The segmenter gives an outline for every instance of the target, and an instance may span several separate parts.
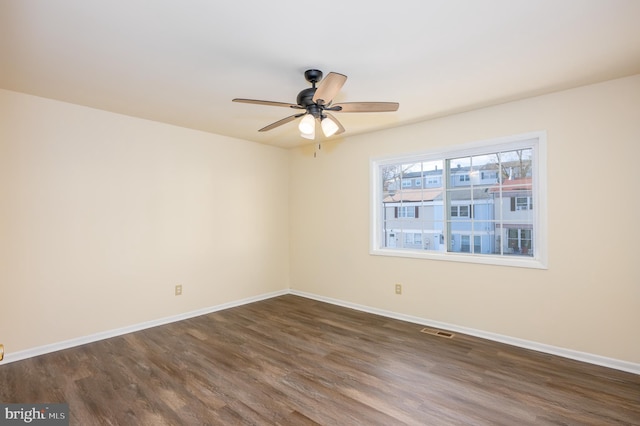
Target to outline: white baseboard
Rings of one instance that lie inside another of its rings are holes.
[[[138,331],[195,317],[263,300],[283,295],[288,294],[289,290],[285,289],[218,305],[167,317],[136,324],[112,330],[97,333],[81,337],[29,349],[13,353],[5,353],[4,361],[0,362],[0,366],[9,363],[53,352],[78,346]]]
[[[628,372],[640,375],[640,364],[553,346],[479,330],[454,325],[370,307],[292,289],[285,289],[197,310],[116,329],[42,346],[13,353],[6,353],[1,365],[89,343],[191,318],[287,294],[291,294],[382,316],[440,329],[457,332],[485,339],[593,364]]]
[[[444,330],[457,332],[485,339],[562,357],[632,373],[640,375],[640,364],[601,356],[540,343],[484,331],[426,319],[365,306],[292,289],[289,293],[295,295],[357,310],[369,313]]]

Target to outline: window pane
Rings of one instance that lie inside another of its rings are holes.
[[[382,184],[383,200],[393,195],[400,189],[399,185],[401,173],[400,174],[401,166],[399,165],[386,165],[381,167],[380,172],[382,180]]]
[[[422,230],[422,247],[424,250],[439,251],[445,251],[444,242],[444,224],[440,217],[439,221],[432,218],[426,218],[428,219],[418,221]],[[440,204],[439,208],[440,212],[442,208]]]
[[[461,235],[460,238],[461,243],[460,246],[460,252],[462,252],[469,253],[471,249],[470,248],[470,236],[468,235]]]
[[[533,245],[532,236],[533,226],[530,224],[524,224],[522,225],[504,225],[508,226],[505,232],[507,244],[504,250],[505,254],[529,256],[533,256]]]
[[[487,188],[496,185],[499,181],[499,155],[496,153],[474,156],[470,159],[472,164],[471,171],[471,182],[475,187],[482,188]]]
[[[470,217],[477,220],[496,220],[496,207],[495,198],[492,193],[482,191],[474,190],[473,195],[473,199],[470,206]]]
[[[398,231],[393,229],[387,229],[384,234],[384,236],[383,247],[388,248],[395,248],[399,247],[398,241],[399,235],[398,236]]]
[[[401,171],[402,177],[402,188],[412,190],[420,190],[422,187],[422,165],[421,161],[416,163],[409,163],[403,164]]]
[[[471,157],[463,157],[459,158],[455,158],[447,161],[449,170],[449,174],[448,185],[449,188],[464,187],[468,187],[470,183],[470,175]]]
[[[526,178],[523,180],[518,180],[523,184],[518,184],[514,181],[505,181],[501,188],[501,193],[493,195],[502,195],[502,202],[501,217],[505,222],[516,223],[532,223],[534,214],[533,205],[533,194],[531,182],[531,178]]]
[[[476,235],[474,235],[474,243],[473,252],[474,254],[478,254],[482,253],[482,242],[480,236]]]
[[[452,234],[450,234],[448,250],[449,252],[464,253],[471,253],[471,246],[472,236],[467,233],[458,233],[454,231]]]
[[[472,191],[468,189],[447,190],[447,201],[449,217],[450,220],[465,219],[471,218]]]
[[[513,181],[514,180],[522,179],[531,177],[532,168],[532,149],[525,149],[521,150],[517,150],[500,153],[502,172],[505,183],[509,180]]]
[[[422,162],[422,167],[424,178],[423,184],[424,188],[434,188],[441,187],[443,184],[442,175],[443,177],[443,161],[440,160],[436,161]]]
[[[478,254],[495,254],[500,252],[499,245],[496,238],[496,222],[492,221],[473,221],[472,231],[474,238],[474,249],[473,253]]]

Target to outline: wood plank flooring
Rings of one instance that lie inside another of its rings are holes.
[[[458,334],[452,340],[419,332],[422,326],[347,309],[291,295],[287,295],[66,350],[0,366],[0,401],[7,403],[69,403],[71,425],[485,425],[640,425],[640,376]]]

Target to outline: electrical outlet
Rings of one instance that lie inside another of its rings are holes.
[[[398,294],[402,294],[402,284],[395,284],[395,293]]]
[[[177,296],[182,295],[182,285],[176,285],[175,288],[175,295]]]

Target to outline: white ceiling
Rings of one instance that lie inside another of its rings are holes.
[[[398,112],[350,114],[336,114],[346,129],[345,137],[507,101],[605,80],[640,73],[640,0],[327,0],[316,2],[285,0],[179,0],[0,0],[0,88],[12,90],[176,125],[283,147],[292,147],[310,142],[300,137],[295,121],[263,134],[256,130],[296,112],[286,108],[232,103],[231,98],[240,97],[294,103],[298,92],[309,86],[302,74],[308,68],[344,73],[350,78],[334,101],[395,101],[401,103]]]

